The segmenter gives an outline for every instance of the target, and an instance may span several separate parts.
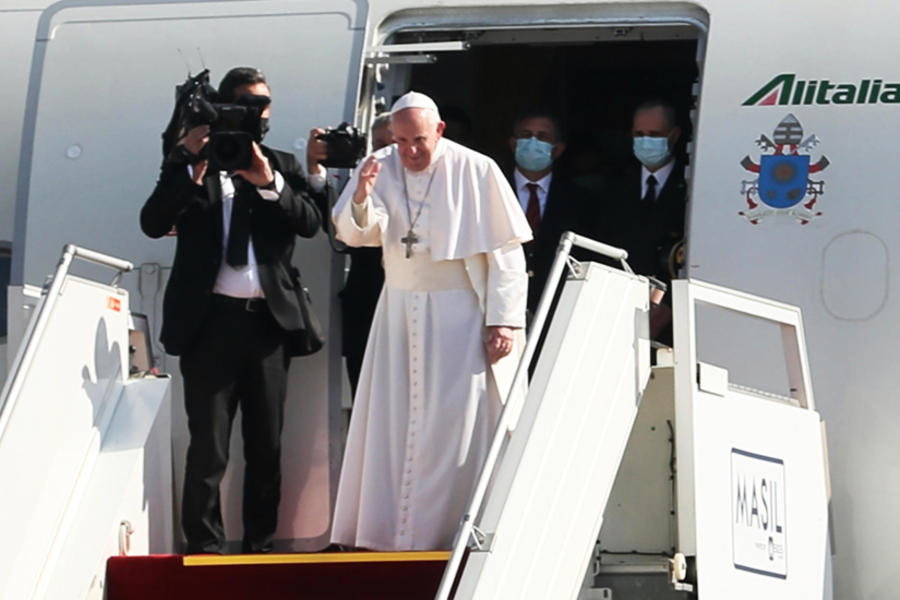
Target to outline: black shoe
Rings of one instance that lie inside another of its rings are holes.
[[[258,545],[245,541],[242,544],[242,554],[258,554],[271,553],[273,550],[273,544],[269,542],[262,545]]]
[[[210,554],[221,555],[225,553],[222,545],[214,544],[196,545],[188,544],[184,552],[185,555],[191,555]]]

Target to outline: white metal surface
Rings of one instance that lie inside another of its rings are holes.
[[[0,545],[0,596],[21,598],[87,597],[92,586],[102,579],[105,560],[118,543],[118,525],[124,519],[144,525],[133,542],[136,549],[166,551],[172,547],[169,379],[127,380],[128,360],[129,298],[126,291],[68,274],[72,260],[77,258],[116,269],[131,269],[130,262],[70,245],[65,248],[55,274],[26,328],[0,402],[0,480],[6,482],[0,526],[7,539],[18,543]]]
[[[25,335],[27,342],[22,344],[11,366],[8,379],[4,384],[0,393],[0,440],[1,442],[10,417],[15,410],[15,405],[23,394],[27,380],[27,376],[43,341],[45,331],[50,325],[50,320],[56,309],[56,305],[64,290],[72,261],[77,258],[118,270],[116,280],[122,272],[134,268],[130,262],[87,249],[68,244],[64,248],[44,299],[39,305],[37,313],[28,324]],[[121,311],[121,301],[111,297],[106,308]],[[114,288],[108,288],[108,293],[114,296],[127,295]],[[56,327],[64,326],[64,322],[57,321]]]
[[[602,516],[649,372],[648,309],[648,287],[646,279],[589,262],[584,280],[567,280],[533,377],[525,405],[516,429],[511,432],[477,526],[484,532],[493,535],[489,551],[471,551],[461,577],[456,598],[577,598]]]
[[[104,582],[107,557],[119,555],[119,530],[122,522],[127,521],[133,531],[128,538],[128,554],[169,553],[172,547],[172,490],[169,378],[131,379],[125,385],[112,420],[100,447],[82,496],[78,499],[57,551],[44,569],[45,574],[36,597],[48,600],[71,597],[86,598],[92,582]]]
[[[5,367],[7,372],[11,369],[27,327],[35,310],[42,299],[42,291],[40,287],[31,285],[23,286],[10,286],[6,289],[8,310],[7,361]]]
[[[123,383],[123,365],[127,365],[127,329],[128,295],[119,290],[70,276],[65,281],[29,368],[23,377],[15,403],[8,402],[5,427],[0,443],[0,481],[4,481],[3,509],[0,513],[0,527],[6,539],[16,539],[18,544],[0,544],[0,597],[29,598],[36,588],[42,571],[59,541],[60,528],[67,523],[90,473],[105,431],[112,417]]]
[[[674,298],[677,486],[678,498],[679,551],[696,557],[699,593],[706,598],[821,598],[824,590],[827,520],[826,468],[820,422],[815,406],[806,358],[802,321],[799,309],[697,281],[678,280],[673,283]],[[696,305],[709,304],[758,319],[777,322],[782,329],[783,353],[797,406],[725,386],[724,393],[719,369],[713,391],[705,391],[699,381],[696,351]]]
[[[599,536],[601,552],[619,553],[604,556],[603,565],[634,561],[636,557],[627,554],[635,551],[646,553],[671,553],[676,544],[676,518],[673,513],[675,500],[674,479],[674,368],[654,366],[651,377],[643,393],[638,411],[606,508]]]

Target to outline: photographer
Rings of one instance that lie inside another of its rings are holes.
[[[181,93],[171,127],[164,136],[164,159],[157,185],[139,215],[143,232],[153,238],[163,237],[175,227],[178,242],[164,300],[161,340],[168,354],[179,355],[190,438],[185,473],[182,519],[188,553],[222,553],[226,539],[220,511],[219,486],[227,465],[230,432],[237,406],[241,406],[245,461],[243,520],[243,552],[271,551],[280,496],[280,441],[289,357],[310,351],[308,322],[303,310],[299,274],[290,263],[296,236],[313,237],[323,218],[316,205],[328,205],[328,195],[334,194],[323,175],[306,180],[295,157],[260,144],[268,126],[270,91],[262,71],[242,66],[227,72],[212,103],[210,87],[190,78],[190,94]]]
[[[320,207],[323,213],[323,227],[332,239],[332,245],[335,250],[349,255],[350,263],[344,287],[338,295],[341,302],[342,354],[345,358],[352,399],[355,395],[369,333],[374,316],[375,308],[384,283],[384,271],[382,265],[382,252],[380,247],[348,247],[334,239],[333,226],[330,219],[331,207]],[[318,162],[339,162],[341,166],[351,167],[357,164],[363,150],[355,138],[335,140],[335,135],[328,136],[328,130],[320,128],[311,132],[308,151]],[[373,152],[393,143],[389,113],[383,113],[374,119],[370,128]],[[324,170],[321,165],[311,166],[310,174],[317,172],[316,168]]]

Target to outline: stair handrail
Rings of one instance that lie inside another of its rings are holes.
[[[512,410],[510,405],[514,402],[515,392],[524,384],[528,374],[528,367],[535,352],[558,286],[559,280],[566,267],[573,245],[619,261],[625,272],[634,273],[627,262],[628,251],[567,231],[561,235],[557,251],[532,321],[529,335],[496,426],[490,447],[478,480],[460,524],[451,554],[441,580],[435,600],[448,600],[470,537],[479,548],[484,543],[483,534],[476,528],[475,521],[482,508],[490,482],[495,471],[508,429],[517,410]]]
[[[72,263],[76,258],[99,265],[117,269],[117,278],[124,272],[132,271],[134,267],[132,262],[68,243],[63,249],[57,268],[50,282],[45,296],[40,303],[37,316],[32,321],[24,336],[18,352],[0,395],[0,442],[1,442],[25,380],[25,376],[29,370],[66,278]]]

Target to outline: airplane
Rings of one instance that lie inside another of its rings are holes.
[[[889,501],[900,489],[892,446],[897,415],[890,355],[900,320],[892,316],[891,282],[897,279],[890,258],[899,241],[889,220],[891,191],[897,186],[886,142],[900,95],[900,79],[892,74],[889,24],[899,9],[885,0],[850,6],[800,0],[739,4],[718,0],[695,2],[513,1],[309,0],[8,0],[0,10],[4,46],[0,165],[0,284],[6,285],[0,375],[13,364],[40,286],[68,243],[126,259],[136,266],[117,282],[155,331],[174,241],[149,241],[138,230],[137,213],[152,187],[160,158],[160,135],[172,109],[174,85],[206,67],[217,77],[236,64],[259,65],[269,78],[274,98],[269,145],[303,154],[310,129],[347,121],[365,130],[375,116],[407,89],[419,89],[469,116],[465,142],[509,165],[509,124],[518,107],[548,101],[559,107],[569,134],[568,160],[616,166],[628,159],[630,108],[644,95],[671,97],[683,119],[685,143],[677,150],[690,166],[685,261],[679,275],[801,308],[817,409],[826,426],[830,493],[824,598],[892,599],[893,542],[900,530]],[[283,493],[279,535],[286,551],[309,552],[325,546],[340,461],[342,414],[350,406],[340,355],[338,293],[343,281],[345,259],[322,236],[298,244],[296,259],[330,337],[325,349],[292,365],[284,452],[296,457]],[[795,390],[779,352],[783,329],[705,307],[697,313],[697,359],[726,369],[729,384],[789,398]],[[175,358],[166,357],[151,333],[158,370],[173,374],[171,444],[175,498],[179,498],[187,436]],[[224,482],[226,528],[239,531],[240,468],[234,468]],[[169,552],[177,549],[177,530],[158,537]],[[102,273],[94,266],[78,266],[86,278]],[[579,173],[590,185],[591,167]]]

